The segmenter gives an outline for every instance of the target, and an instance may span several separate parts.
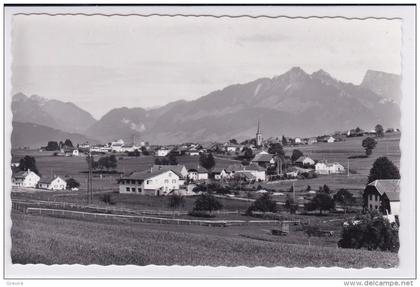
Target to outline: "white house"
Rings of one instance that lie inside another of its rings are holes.
[[[302,156],[298,158],[295,162],[297,164],[303,166],[310,166],[315,165],[315,161],[310,158],[311,157],[306,156]]]
[[[214,179],[217,180],[226,179],[230,177],[230,175],[225,168],[216,167],[212,169],[211,173]]]
[[[12,185],[18,186],[35,188],[40,179],[40,178],[37,174],[32,171],[28,170],[26,171],[20,171],[16,173],[12,176]]]
[[[165,148],[161,148],[156,151],[156,156],[163,157],[168,155],[170,151],[170,150]]]
[[[113,152],[123,152],[124,141],[121,139],[118,140],[113,142],[112,141],[110,146],[112,151]]]
[[[302,144],[302,139],[298,137],[297,136],[294,140],[294,143],[297,144]]]
[[[127,176],[122,177],[119,181],[119,193],[129,193],[145,195],[152,195],[156,196],[165,195],[169,194],[172,191],[179,190],[180,184],[180,178],[174,171],[170,170],[158,170],[154,171],[146,170],[148,171],[134,172]]]
[[[192,168],[188,170],[188,175],[187,177],[192,181],[196,181],[207,180],[208,178],[208,172],[204,168],[200,167],[196,168]]]
[[[324,161],[322,161],[315,164],[315,172],[318,174],[324,174],[322,175],[329,174],[337,174],[342,173],[346,170],[345,169],[341,164],[336,162],[332,163],[328,163]]]
[[[49,177],[42,177],[39,181],[37,186],[41,189],[52,190],[65,190],[67,186],[67,185],[66,181],[61,178],[57,176],[58,177],[53,178]]]
[[[74,149],[72,153],[73,156],[79,156],[79,150],[78,149]]]
[[[329,143],[332,143],[336,141],[334,137],[331,136],[327,138],[327,142]]]

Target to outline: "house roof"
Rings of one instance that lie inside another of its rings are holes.
[[[188,169],[188,172],[193,171],[195,171],[199,173],[207,173],[207,170],[203,168],[200,166],[196,168],[192,168]]]
[[[386,195],[390,201],[399,201],[400,187],[400,180],[398,179],[383,179],[379,180],[376,180],[368,184],[368,186],[372,186],[376,188],[380,195],[386,194]]]
[[[182,171],[185,167],[185,165],[179,165],[181,164],[173,165],[156,165],[155,163],[152,167],[153,172],[154,171],[171,170],[179,176],[179,177],[183,177],[182,172]]]
[[[50,177],[41,177],[41,179],[37,182],[41,184],[44,183],[49,184],[56,178]]]
[[[255,155],[254,159],[251,161],[258,162],[269,162],[273,159],[273,155],[271,154],[260,153],[256,155]]]
[[[17,179],[20,178],[24,179],[28,174],[30,172],[26,171],[19,171],[15,173],[14,172],[13,177]]]
[[[245,166],[241,164],[234,164],[227,167],[229,168],[225,169],[229,172],[244,171],[265,171],[266,169],[254,163],[249,164],[251,165],[247,165]]]
[[[144,180],[149,179],[169,171],[170,170],[154,170],[156,171],[144,170],[146,171],[134,172],[127,176],[124,176],[123,179],[127,179]],[[178,176],[174,171],[173,172]]]
[[[243,171],[245,172],[236,173],[235,172],[234,177],[245,178],[249,180],[255,180],[256,178],[252,173],[248,171]]]
[[[313,161],[310,157],[306,156],[302,156],[300,157],[295,161],[298,162],[302,162],[306,159],[308,159],[312,161]]]

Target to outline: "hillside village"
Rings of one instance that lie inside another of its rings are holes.
[[[95,173],[106,173],[110,167],[101,163],[102,159],[112,159],[114,162],[110,169],[117,167],[117,156],[121,159],[125,157],[141,158],[147,156],[155,159],[153,164],[141,170],[135,169],[118,174],[114,179],[118,184],[117,193],[126,194],[165,196],[176,194],[183,196],[195,196],[208,189],[209,184],[219,196],[242,199],[244,193],[238,192],[243,188],[251,191],[261,194],[265,193],[276,194],[275,190],[270,190],[270,185],[289,182],[294,193],[294,183],[302,180],[335,175],[348,175],[352,172],[346,162],[322,160],[314,160],[307,154],[302,153],[298,148],[314,145],[328,145],[335,142],[342,142],[355,137],[375,137],[398,132],[400,130],[388,129],[384,131],[382,127],[365,132],[359,128],[311,138],[263,138],[259,120],[255,137],[240,143],[233,139],[223,143],[190,143],[160,146],[142,142],[138,144],[125,142],[121,139],[109,143],[101,144],[78,143],[74,145],[69,139],[63,142],[50,141],[47,146],[40,148],[39,152],[53,152],[53,157],[85,157],[95,163],[92,167]],[[12,163],[13,171],[12,184],[17,187],[59,191],[67,190],[78,191],[80,184],[67,186],[68,175],[62,174],[52,174],[48,176],[41,176],[29,169],[22,170],[17,161]],[[399,187],[390,188],[396,184],[380,184],[372,204],[372,198],[366,199],[366,194],[372,194],[372,186],[376,186],[376,181],[366,185],[366,190],[363,195],[364,199],[358,207],[355,203],[353,207],[356,211],[362,208],[379,209],[386,215],[398,216],[399,207],[391,207],[389,202],[399,202]],[[204,167],[202,163],[196,160],[197,165],[190,164],[186,165],[178,163],[177,157],[199,158],[203,155],[212,155],[213,166]],[[304,196],[297,197],[293,192],[293,200],[299,205],[308,204],[317,192],[308,185]],[[285,154],[283,148],[293,149],[291,157]],[[223,165],[217,164],[220,158],[225,161]],[[283,198],[280,204],[285,204],[287,200]]]

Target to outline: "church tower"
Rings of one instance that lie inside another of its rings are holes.
[[[260,131],[260,123],[258,120],[258,124],[256,136],[256,146],[258,147],[262,146],[262,135]]]

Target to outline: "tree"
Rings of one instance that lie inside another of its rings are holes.
[[[106,155],[105,157],[101,157],[98,161],[98,168],[102,171],[104,168],[108,170],[109,168],[108,158],[109,159]]]
[[[253,152],[251,148],[247,147],[246,146],[243,150],[243,156],[245,160],[250,161],[253,157]]]
[[[142,154],[146,156],[150,154],[146,147],[144,146],[142,146],[141,149]]]
[[[108,168],[114,170],[117,168],[117,159],[115,155],[110,155],[108,161]]]
[[[351,222],[343,226],[341,237],[337,245],[342,248],[349,248],[387,251],[398,252],[399,248],[398,226],[396,224],[392,224],[377,211],[371,211],[366,214],[357,217],[355,221]]]
[[[57,142],[58,141],[49,141],[47,144],[46,148],[44,148],[48,151],[53,151],[60,150],[60,148]]]
[[[173,209],[176,209],[180,207],[183,207],[185,203],[184,197],[181,195],[175,194],[175,193],[170,196],[169,195],[169,199],[168,206]]]
[[[172,153],[168,155],[168,161],[169,165],[176,165],[178,164],[177,157]]]
[[[199,160],[199,164],[204,168],[210,173],[213,168],[215,165],[215,160],[212,154],[213,153],[204,153],[200,155]]]
[[[295,214],[297,209],[298,209],[298,205],[296,204],[294,198],[289,195],[288,194],[285,203],[285,208],[289,210],[290,214]]]
[[[322,192],[318,192],[312,199],[309,203],[305,204],[305,209],[309,211],[316,210],[317,208],[320,212],[320,216],[322,213],[322,211],[328,211],[334,208],[334,202],[330,195],[326,193]]]
[[[64,143],[64,145],[69,147],[73,147],[73,145],[70,139],[66,139]]]
[[[398,168],[386,157],[380,157],[375,160],[375,161],[370,171],[370,173],[368,179],[368,183],[378,179],[400,179],[400,174]]]
[[[272,154],[279,156],[280,158],[284,158],[284,153],[283,146],[279,143],[273,143],[271,144],[270,145],[268,151],[271,155]]]
[[[220,210],[223,206],[213,195],[207,193],[203,193],[196,198],[194,209],[196,211],[207,211],[211,213],[211,212],[216,210]]]
[[[79,188],[78,187],[80,186],[79,182],[78,182],[73,178],[68,178],[66,181],[67,185],[67,189]]]
[[[231,139],[230,138],[229,143],[234,144],[238,144],[237,140],[235,139]]]
[[[283,146],[287,146],[288,144],[288,142],[285,136],[283,134],[282,139],[282,144]]]
[[[376,136],[379,137],[383,137],[384,135],[384,130],[382,126],[383,125],[377,124],[375,127]]]
[[[300,150],[296,149],[294,149],[292,153],[291,159],[293,163],[302,156],[303,156],[303,154]]]
[[[330,189],[328,185],[324,184],[324,185],[319,187],[319,192],[322,193],[330,194]]]
[[[247,211],[248,214],[252,213],[252,211],[269,212],[273,212],[273,213],[277,212],[277,205],[276,203],[271,197],[268,193],[264,193],[264,194],[254,201]]]
[[[36,161],[34,157],[26,155],[19,161],[19,169],[23,171],[31,170],[32,171],[37,174],[40,174],[36,165]]]
[[[374,139],[370,137],[366,137],[362,142],[362,147],[366,148],[365,149],[365,152],[367,156],[370,156],[372,154],[372,150],[376,147],[377,141]]]
[[[354,204],[356,200],[352,193],[350,192],[346,189],[341,189],[333,196],[334,202],[338,203],[343,206],[345,214],[347,211],[348,207]]]

